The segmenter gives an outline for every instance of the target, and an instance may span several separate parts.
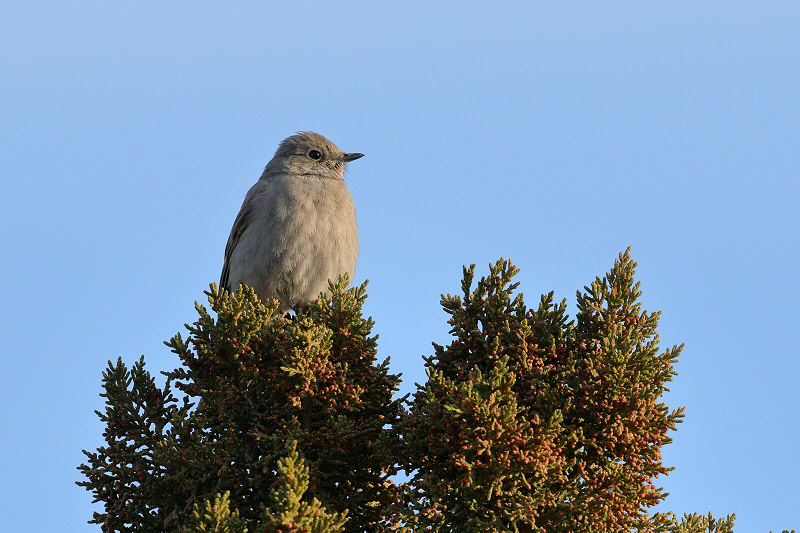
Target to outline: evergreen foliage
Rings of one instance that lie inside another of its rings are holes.
[[[181,529],[181,533],[205,533],[209,532],[218,533],[247,533],[248,529],[246,525],[246,521],[239,516],[238,509],[231,512],[230,508],[229,491],[222,495],[217,494],[212,505],[211,500],[206,500],[204,508],[201,510],[197,504],[194,505],[194,509],[189,524]]]
[[[705,516],[693,513],[691,514],[684,514],[680,522],[675,521],[674,526],[670,529],[671,533],[733,533],[733,526],[735,515],[729,515],[724,519],[714,519],[711,513]]]
[[[230,511],[230,492],[216,496],[213,503],[207,499],[203,511],[196,503],[188,526],[182,528],[181,533],[197,533],[216,532],[220,533],[277,532],[339,533],[343,531],[347,512],[328,514],[316,498],[309,502],[300,501],[309,486],[309,472],[296,450],[296,441],[294,441],[287,457],[276,461],[279,480],[278,487],[272,490],[271,505],[265,509],[260,520],[254,523],[240,518],[238,510]]]
[[[679,522],[677,518],[674,514],[670,514],[669,519],[663,531],[670,533],[733,533],[734,522],[736,515],[731,514],[722,519],[715,519],[711,513],[706,516],[695,513],[684,514]],[[782,533],[795,533],[795,530],[783,530]]]
[[[669,470],[661,463],[660,450],[682,416],[682,409],[670,411],[659,399],[674,374],[673,366],[681,347],[658,352],[657,314],[641,310],[639,285],[633,279],[635,264],[625,251],[608,274],[578,294],[577,326],[566,317],[566,301],[554,305],[552,293],[542,297],[537,309],[528,309],[512,280],[519,270],[508,261],[498,261],[473,289],[474,266],[464,269],[463,296],[443,296],[442,305],[451,316],[453,341],[446,347],[435,345],[435,355],[426,359],[429,382],[416,393],[408,416],[400,425],[410,460],[406,467],[413,472],[415,521],[435,531],[546,531],[551,532],[648,530],[667,518],[645,512],[663,498],[653,479]]]
[[[166,386],[159,388],[144,367],[143,358],[128,371],[121,359],[104,373],[106,411],[97,413],[106,424],[106,443],[79,468],[89,480],[80,482],[105,504],[105,513],[96,513],[92,522],[101,524],[103,531],[137,532],[178,531],[191,525],[195,504],[219,513],[228,505],[251,531],[273,499],[280,480],[279,462],[286,454],[287,443],[294,442],[308,472],[308,480],[299,484],[305,502],[317,500],[335,517],[347,513],[346,532],[379,531],[392,522],[391,510],[400,493],[388,478],[397,472],[389,452],[396,447],[384,426],[396,424],[402,411],[402,399],[392,399],[400,379],[388,373],[388,361],[376,363],[376,338],[371,335],[372,321],[361,317],[361,307],[366,296],[365,286],[348,289],[346,277],[330,287],[332,295],[288,318],[274,315],[277,304],[261,304],[251,289],[243,286],[234,296],[213,286],[207,294],[216,321],[203,306],[196,305],[200,318],[190,329],[187,342],[178,334],[167,343],[179,357],[183,366],[166,374]],[[173,387],[184,394],[180,403],[173,393]],[[339,531],[337,518],[326,531]]]
[[[260,530],[282,532],[337,533],[343,531],[347,512],[328,514],[319,501],[315,497],[309,502],[300,501],[309,487],[309,472],[296,450],[296,442],[294,442],[287,458],[278,460],[278,473],[282,483],[272,491],[271,504],[265,517],[261,520]]]
[[[566,315],[566,301],[554,303],[553,293],[542,296],[536,308],[527,308],[513,278],[519,270],[509,261],[500,260],[476,284],[474,266],[464,269],[461,295],[441,297],[454,339],[446,346],[434,345],[434,355],[424,358],[428,378],[410,400],[395,397],[400,377],[389,373],[387,360],[379,364],[372,320],[361,316],[366,284],[348,289],[346,277],[330,284],[330,294],[290,316],[276,316],[277,302],[261,303],[247,286],[232,295],[212,285],[207,294],[213,317],[202,305],[185,341],[179,333],[168,342],[182,366],[165,374],[167,382],[160,388],[139,359],[129,369],[120,358],[103,373],[105,445],[87,455],[81,482],[105,508],[92,519],[105,532],[233,533],[260,532],[354,533],[367,532],[543,532],[732,533],[733,519],[648,512],[666,496],[654,481],[671,470],[661,462],[661,450],[683,416],[683,408],[670,410],[661,400],[682,347],[659,350],[658,314],[643,310],[629,250],[621,254],[609,272],[578,293],[576,321]],[[392,482],[400,467],[409,474],[406,483]]]

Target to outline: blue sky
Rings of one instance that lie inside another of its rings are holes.
[[[2,409],[0,531],[90,531],[91,496],[74,484],[83,450],[101,445],[100,375],[108,359],[145,357],[152,372],[175,367],[176,359],[162,343],[196,318],[193,304],[219,275],[227,236],[244,195],[283,138],[301,129],[321,132],[344,150],[367,154],[349,167],[347,179],[358,209],[361,249],[356,280],[370,279],[367,311],[376,321],[381,353],[404,378],[405,393],[425,379],[421,356],[432,354],[430,342],[448,343],[446,317],[439,305],[440,294],[459,291],[462,264],[477,263],[480,275],[499,257],[509,257],[523,269],[518,278],[530,304],[552,289],[574,309],[575,292],[609,269],[619,252],[632,245],[646,310],[663,310],[660,330],[663,346],[686,343],[667,404],[688,409],[663,458],[677,470],[659,482],[671,493],[662,510],[737,513],[737,533],[800,528],[797,492],[800,435],[798,325],[800,250],[800,3],[730,2],[477,3],[186,3],[15,2],[4,5],[0,25],[0,156],[3,197],[0,219],[0,273],[7,284],[2,293],[0,400]]]

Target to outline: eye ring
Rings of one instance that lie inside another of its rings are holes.
[[[312,149],[307,153],[307,157],[313,160],[317,161],[321,159],[322,155],[320,151]]]

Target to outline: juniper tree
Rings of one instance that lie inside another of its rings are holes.
[[[202,305],[185,341],[179,334],[167,342],[182,364],[168,373],[162,387],[146,369],[143,357],[128,368],[121,359],[109,365],[103,376],[105,443],[80,468],[86,479],[80,482],[105,506],[93,519],[106,532],[296,532],[315,533],[408,531],[465,532],[541,532],[732,533],[734,515],[715,521],[712,516],[648,513],[665,496],[654,480],[671,470],[661,463],[661,450],[683,415],[683,408],[671,410],[661,400],[682,347],[659,350],[657,328],[659,314],[642,310],[634,263],[626,250],[606,275],[578,292],[576,321],[568,319],[565,300],[555,304],[552,292],[542,296],[536,308],[527,308],[513,278],[519,270],[509,261],[499,261],[476,284],[474,266],[465,268],[461,296],[442,296],[454,340],[424,359],[428,378],[410,401],[395,397],[400,377],[388,372],[388,359],[379,364],[372,320],[361,315],[365,286],[346,289],[346,278],[331,286],[331,294],[289,316],[275,315],[277,303],[261,303],[247,286],[232,295],[213,286],[207,293],[211,313]],[[406,483],[391,481],[400,466],[411,475]]]
[[[264,304],[245,286],[233,296],[212,286],[207,295],[216,319],[202,306],[196,305],[200,318],[189,329],[187,341],[178,334],[167,343],[180,358],[182,366],[166,374],[166,385],[159,388],[140,360],[129,371],[121,360],[109,366],[103,377],[107,409],[99,415],[106,424],[106,445],[87,455],[89,461],[80,469],[89,480],[81,482],[106,508],[93,519],[106,531],[144,532],[178,531],[190,525],[195,504],[202,507],[227,493],[227,504],[251,529],[260,522],[279,481],[278,462],[286,456],[286,444],[294,441],[309,473],[303,501],[317,500],[331,513],[347,513],[346,532],[379,531],[393,520],[386,518],[396,497],[396,488],[389,478],[396,471],[386,451],[395,448],[383,426],[395,424],[402,410],[401,399],[393,398],[400,379],[388,372],[388,361],[376,363],[376,338],[370,334],[374,322],[361,316],[361,307],[366,296],[364,286],[346,290],[347,280],[342,278],[322,300],[290,317],[275,316],[276,303]]]
[[[498,261],[473,289],[474,267],[464,269],[463,296],[443,296],[442,305],[449,315],[454,339],[447,347],[436,345],[434,355],[425,359],[429,381],[416,392],[409,414],[399,425],[409,460],[404,466],[412,473],[411,521],[436,531],[537,531],[548,532],[649,530],[668,521],[664,515],[649,516],[646,510],[664,498],[653,479],[669,471],[661,462],[660,450],[683,415],[683,409],[670,411],[659,399],[674,374],[673,366],[682,347],[659,351],[656,329],[659,314],[641,310],[639,284],[633,280],[635,264],[625,251],[607,275],[578,294],[577,325],[566,318],[566,301],[554,305],[552,292],[542,297],[537,309],[528,309],[512,280],[519,270],[509,261]]]

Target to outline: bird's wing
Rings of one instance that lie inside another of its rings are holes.
[[[249,194],[237,216],[230,234],[225,251],[225,258],[220,280],[220,288],[225,288],[232,292],[237,288],[229,286],[230,262],[232,254],[239,242],[241,236],[245,230],[249,225],[254,209],[254,205]]]

